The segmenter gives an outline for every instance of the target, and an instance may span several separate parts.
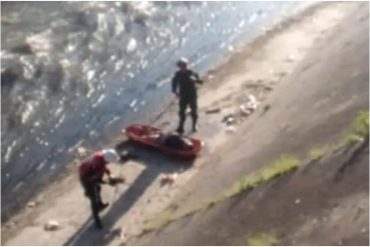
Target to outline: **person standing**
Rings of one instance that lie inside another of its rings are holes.
[[[198,74],[188,68],[188,62],[186,58],[181,58],[177,63],[179,70],[175,74],[172,80],[172,91],[179,99],[179,125],[176,131],[180,134],[183,134],[184,130],[184,125],[186,118],[186,110],[189,105],[191,110],[192,124],[192,128],[193,132],[197,132],[197,121],[198,117],[197,110],[197,91],[196,84],[201,84],[204,82],[200,79]]]

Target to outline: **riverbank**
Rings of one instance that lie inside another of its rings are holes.
[[[311,50],[298,67],[281,82],[264,103],[269,106],[268,110],[261,109],[239,128],[236,136],[230,139],[198,174],[190,180],[186,189],[174,199],[170,207],[152,219],[139,237],[126,243],[132,245],[361,245],[367,246],[369,242],[369,189],[368,185],[369,167],[369,126],[368,122],[369,114],[369,50],[368,4],[360,4],[337,25],[316,41]]]
[[[294,106],[291,96],[302,97],[302,103],[308,96],[303,97],[302,92],[309,89],[298,87],[295,78],[306,71],[314,71],[324,64],[316,63],[319,56],[316,43],[328,39],[335,27],[349,15],[359,8],[360,3],[326,3],[301,16],[282,28],[272,32],[246,47],[236,48],[235,53],[227,63],[209,74],[201,94],[199,105],[201,114],[200,131],[194,135],[206,140],[206,146],[200,157],[192,164],[183,164],[149,151],[140,149],[140,160],[131,161],[122,166],[112,166],[114,172],[126,177],[127,183],[115,189],[104,187],[104,198],[112,203],[103,216],[105,228],[101,233],[90,226],[88,201],[82,196],[82,191],[74,174],[75,167],[71,167],[71,174],[61,181],[53,185],[35,199],[35,205],[30,207],[11,220],[15,223],[2,226],[2,244],[9,245],[18,244],[53,245],[71,244],[75,245],[120,244],[131,241],[145,230],[153,216],[162,212],[175,201],[180,205],[186,207],[202,198],[216,194],[234,181],[238,175],[247,173],[257,168],[263,163],[288,150],[302,153],[312,144],[316,144],[332,138],[338,133],[344,130],[350,119],[337,122],[334,129],[331,121],[327,123],[327,127],[315,133],[309,132],[315,125],[308,125],[307,116],[316,116],[312,111],[318,111],[317,107],[310,109],[305,104]],[[275,143],[275,148],[270,150],[266,147],[275,139],[280,140],[292,135],[291,131],[299,129],[298,133],[322,137],[302,143],[300,138],[288,145],[279,145]],[[261,104],[253,114],[248,117],[241,117],[239,107],[246,103],[248,94],[254,95]],[[172,120],[176,114],[177,107],[175,103],[157,121],[158,125],[166,129],[174,129],[175,125]],[[162,173],[177,173],[178,177],[173,185],[163,187],[160,182]],[[45,232],[42,226],[51,219],[59,222],[61,227],[57,232]],[[358,109],[365,107],[369,95],[364,95],[353,101]],[[222,120],[226,115],[234,117],[232,128],[226,127]],[[322,102],[320,116],[325,115],[333,105]],[[310,66],[301,62],[316,51],[316,59],[312,59]],[[299,110],[306,109],[303,117],[291,118]],[[239,165],[243,160],[247,160],[255,165]],[[346,107],[344,113],[357,111],[352,107]],[[320,82],[314,87],[311,92],[317,92]],[[364,88],[359,87],[363,94],[367,93]],[[320,96],[311,98],[320,102]],[[333,84],[329,84],[327,91],[332,89]],[[363,77],[362,70],[356,76]],[[211,114],[209,112],[216,109],[217,113]],[[295,88],[285,88],[295,84]],[[153,238],[146,244],[155,242]],[[319,49],[326,49],[323,44]],[[359,92],[346,90],[350,93]],[[276,126],[277,119],[280,123]]]
[[[74,159],[75,149],[80,146],[95,150],[108,145],[120,132],[121,128],[135,122],[152,122],[158,113],[164,109],[173,97],[169,92],[169,82],[175,67],[175,60],[182,56],[190,58],[192,67],[203,75],[206,70],[218,65],[217,60],[228,54],[234,45],[252,40],[267,27],[310,3],[296,2],[272,3],[244,2],[210,2],[174,3],[146,2],[142,4],[135,2],[86,2],[20,3],[3,3],[2,28],[2,133],[2,210],[1,215],[3,222],[20,210],[25,203],[59,177]],[[143,12],[148,13],[145,18],[141,19]],[[119,33],[109,33],[116,29]]]

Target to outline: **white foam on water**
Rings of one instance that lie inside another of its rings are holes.
[[[111,55],[110,58],[111,61],[113,61],[117,60],[117,55]]]
[[[79,140],[77,143],[70,148],[68,150],[69,153],[71,153],[75,151],[76,149],[77,148],[81,146],[83,145],[81,144],[83,144],[85,140]],[[56,151],[59,153],[60,153],[64,151],[64,148],[61,148]]]
[[[185,25],[181,26],[180,31],[180,33],[185,33],[188,29],[190,27],[190,23],[188,21]]]
[[[25,124],[30,118],[32,114],[33,112],[34,114],[34,108],[32,104],[31,103],[27,103],[25,107],[26,108],[21,115],[21,120],[22,124]]]
[[[36,169],[36,171],[40,171],[45,165],[46,164],[46,160],[43,160],[40,164]]]
[[[137,98],[135,98],[130,104],[130,108],[132,108],[136,105],[137,101]]]
[[[106,14],[104,13],[98,13],[97,16],[98,27],[98,31],[103,31],[107,30],[108,26],[107,20],[106,18]]]
[[[159,88],[166,84],[167,83],[171,82],[170,81],[170,78],[167,78],[162,80],[158,83],[157,84],[158,89]]]
[[[94,78],[96,72],[93,70],[89,70],[87,73],[87,80],[89,81]]]
[[[251,15],[248,21],[250,24],[254,22],[255,22],[255,21],[257,18],[257,14],[255,13],[253,13],[252,16]]]
[[[92,108],[96,108],[105,98],[106,96],[104,94],[100,95],[100,96],[96,102],[92,105]]]
[[[14,140],[10,146],[8,146],[4,157],[4,161],[7,163],[8,163],[11,156],[13,150],[16,145],[17,142]]]
[[[89,136],[97,136],[98,134],[98,132],[94,130],[92,130],[89,132]]]
[[[77,46],[70,44],[68,44],[67,49],[68,52],[72,52],[76,50],[75,49],[77,48]]]
[[[5,50],[1,50],[0,53],[0,57],[3,59],[11,59],[16,57],[15,54],[9,52]]]
[[[243,20],[239,23],[238,28],[240,28],[244,27],[245,23],[245,20]]]
[[[148,63],[148,61],[144,60],[143,62],[142,60],[141,67],[143,69],[145,69],[147,67]]]
[[[124,22],[122,22],[120,17],[116,15],[115,18],[116,18],[115,23],[116,21],[115,30],[115,35],[121,35],[125,30]]]
[[[64,121],[66,116],[64,113],[59,119],[56,125],[55,124],[55,128],[58,128]]]
[[[116,93],[116,96],[118,96],[122,95],[123,91],[121,88],[120,91],[119,89]]]
[[[23,56],[19,58],[19,60],[23,66],[23,76],[27,79],[33,79],[33,77],[35,73],[36,69],[34,65],[33,64],[33,60],[28,57]]]
[[[99,77],[102,78],[107,75],[107,71],[104,70],[103,73],[102,71]],[[104,83],[103,85],[102,83],[103,87],[105,87]]]
[[[24,182],[19,182],[13,189],[13,191],[16,191],[21,188],[24,184]]]
[[[137,47],[137,42],[134,38],[130,38],[130,39],[126,48],[126,51],[130,53],[131,52],[133,52]]]
[[[88,86],[88,91],[86,97],[89,98],[92,96],[95,91],[94,87],[89,83]]]
[[[120,70],[121,70],[124,65],[124,63],[121,59],[121,61],[117,61],[115,64],[115,72],[119,71]]]
[[[110,125],[115,122],[119,120],[121,118],[117,116],[115,117],[107,123],[107,126]]]
[[[56,111],[54,115],[56,117],[57,117],[62,113],[63,109],[63,107],[59,107]]]
[[[50,168],[50,170],[55,170],[56,166],[56,163],[53,163]]]
[[[31,46],[32,51],[37,52],[43,52],[50,51],[50,50],[52,47],[51,41],[51,37],[52,33],[50,29],[49,29],[45,31],[31,36],[26,38],[26,42]]]

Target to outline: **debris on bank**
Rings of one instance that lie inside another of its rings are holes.
[[[44,230],[47,231],[54,231],[59,230],[61,226],[60,226],[59,222],[58,222],[54,220],[51,220],[47,222],[44,226]]]
[[[236,132],[236,125],[242,123],[245,118],[249,116],[257,109],[260,104],[260,103],[253,94],[249,94],[246,102],[240,105],[238,110],[237,110],[233,113],[229,113],[224,116],[222,120],[222,121],[226,126],[225,130],[230,133],[232,133]]]
[[[178,174],[176,173],[170,174],[172,173],[166,173],[162,175],[160,180],[161,186],[168,184],[173,184],[177,178],[178,176]]]

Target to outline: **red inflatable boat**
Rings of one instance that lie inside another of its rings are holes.
[[[122,133],[126,135],[129,139],[133,141],[155,149],[160,151],[166,153],[180,157],[185,158],[194,158],[198,154],[201,149],[203,144],[200,140],[192,138],[186,137],[192,144],[190,149],[186,150],[182,150],[170,148],[166,146],[162,145],[158,142],[158,135],[162,133],[160,129],[150,126],[143,125],[139,124],[133,124],[122,130]]]

